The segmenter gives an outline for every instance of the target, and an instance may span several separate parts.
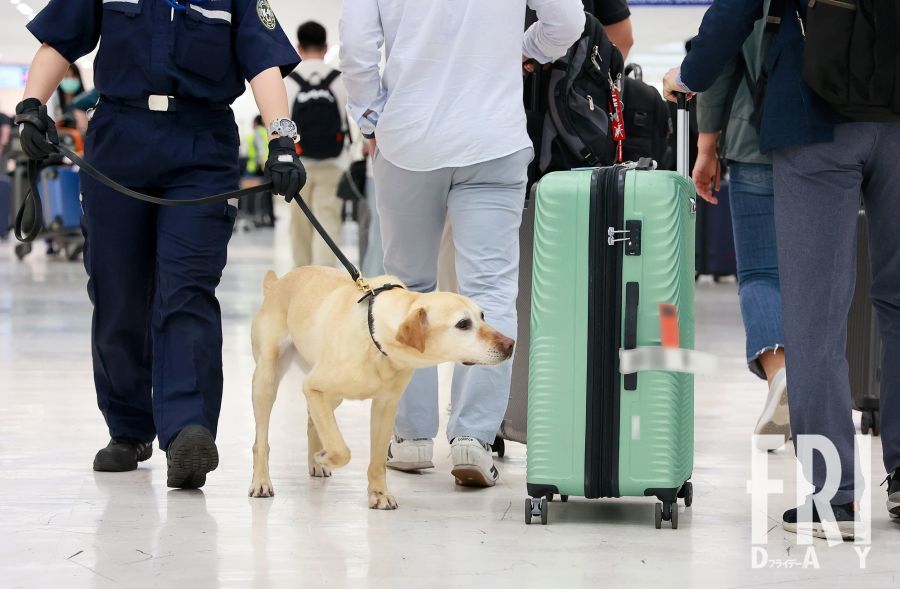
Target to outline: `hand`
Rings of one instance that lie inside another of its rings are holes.
[[[284,197],[286,202],[294,200],[299,194],[306,182],[307,176],[305,169],[297,154],[294,142],[290,137],[278,137],[269,142],[269,154],[265,169],[265,179],[272,182],[272,193]]]
[[[48,116],[46,106],[41,104],[39,100],[32,98],[28,98],[19,103],[16,108],[15,124],[20,125],[20,140],[22,149],[31,160],[42,160],[57,152],[54,145],[59,143],[55,122]]]
[[[714,148],[712,151],[706,150],[699,151],[697,159],[693,169],[692,178],[695,184],[696,190],[698,195],[709,203],[714,205],[718,204],[718,200],[712,192],[720,190],[721,186],[721,168],[720,161]]]
[[[367,146],[369,153],[374,160],[374,158],[377,152],[377,139],[374,137],[367,141]]]
[[[524,55],[522,57],[522,72],[524,76],[535,71],[538,64],[536,60],[530,58]]]
[[[676,102],[676,94],[679,93],[686,94],[688,100],[692,99],[695,95],[695,93],[691,92],[684,86],[678,82],[680,71],[680,66],[669,70],[665,75],[663,81],[663,87],[665,99],[672,102]]]

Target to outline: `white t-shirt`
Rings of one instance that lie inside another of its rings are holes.
[[[342,79],[340,75],[332,84],[330,88],[336,99],[338,108],[341,114],[344,129],[347,130],[344,150],[341,155],[336,158],[323,160],[319,159],[313,161],[317,163],[331,163],[337,166],[342,170],[348,169],[351,159],[350,153],[351,137],[350,128],[347,121],[347,92]],[[319,77],[323,79],[329,75],[334,69],[322,60],[318,59],[304,59],[294,71],[300,75],[303,79],[308,81],[312,78]],[[295,99],[300,89],[299,85],[290,77],[286,77],[285,81],[289,102],[292,108]],[[301,137],[304,130],[300,129]]]
[[[376,137],[382,156],[395,165],[415,172],[470,165],[499,158],[530,147],[523,104],[522,54],[544,63],[560,58],[582,33],[585,21],[582,0],[344,0],[340,29],[342,77],[348,92],[348,111],[365,134],[372,130],[372,124],[362,116],[369,109],[378,114]],[[540,20],[523,35],[526,4],[536,10]],[[383,45],[386,59],[383,74],[379,70]]]

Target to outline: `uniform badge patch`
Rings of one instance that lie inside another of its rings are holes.
[[[267,0],[257,0],[257,12],[260,20],[265,27],[269,30],[275,30],[277,26],[277,19]]]

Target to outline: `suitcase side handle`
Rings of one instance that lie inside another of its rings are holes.
[[[626,350],[631,350],[637,348],[637,325],[638,321],[639,285],[637,282],[628,282],[626,286],[624,330],[623,337],[623,345]],[[637,389],[637,374],[633,372],[628,373],[620,368],[620,372],[624,375],[623,384],[625,390],[629,391],[633,391]]]

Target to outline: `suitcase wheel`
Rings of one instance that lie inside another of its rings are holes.
[[[565,503],[568,502],[569,496],[567,495],[562,495],[560,496],[561,502]]]
[[[497,453],[498,457],[503,458],[505,454],[505,440],[498,435],[495,439],[492,445],[492,450]]]
[[[880,415],[878,410],[867,410],[862,412],[861,430],[864,435],[871,433],[874,436],[879,436],[880,430]]]
[[[657,503],[655,506],[655,525],[656,529],[661,529],[663,521],[670,521],[673,529],[678,529],[678,505],[677,498],[674,502]]]
[[[531,525],[533,517],[540,517],[541,525],[547,525],[548,519],[548,502],[547,497],[534,498],[528,497],[526,501],[525,523]]]
[[[15,249],[15,253],[18,260],[22,260],[30,253],[32,249],[32,245],[29,243],[24,243],[16,245]]]
[[[693,495],[693,487],[691,481],[686,481],[678,493],[678,498],[684,499],[684,503],[686,507],[690,507],[692,505]]]

